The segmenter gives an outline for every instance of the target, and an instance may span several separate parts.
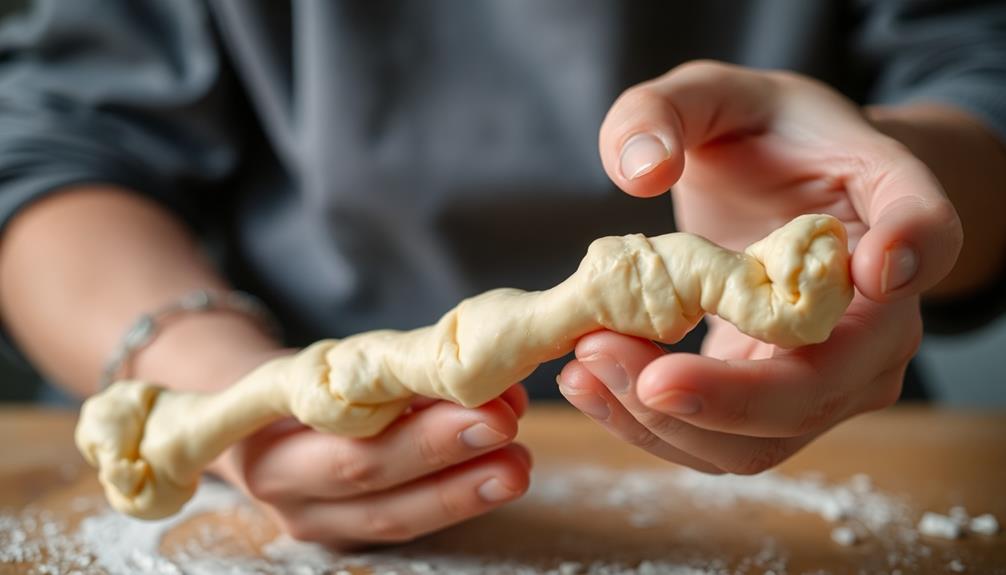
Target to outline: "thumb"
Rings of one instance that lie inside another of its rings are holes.
[[[739,67],[712,61],[695,61],[678,66],[659,78],[629,88],[612,105],[600,129],[599,150],[604,169],[613,182],[628,194],[641,197],[656,196],[668,190],[680,177],[684,169],[685,151],[722,137],[737,133],[756,131],[766,125],[772,112],[774,91],[772,82],[763,75]]]
[[[892,140],[872,151],[867,165],[880,167],[865,169],[850,182],[849,191],[858,210],[869,228],[855,248],[852,260],[852,276],[857,289],[874,301],[888,301],[916,295],[930,289],[952,270],[963,243],[963,231],[958,215],[936,178],[925,165],[906,148]]]

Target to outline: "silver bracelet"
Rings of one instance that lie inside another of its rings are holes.
[[[114,381],[119,378],[119,373],[134,357],[141,350],[150,344],[155,338],[164,322],[173,316],[194,312],[219,311],[230,311],[250,316],[258,321],[270,334],[280,337],[279,324],[259,299],[245,292],[233,291],[223,293],[206,290],[196,290],[169,304],[141,316],[126,333],[104,368],[99,383],[101,389],[105,389]]]

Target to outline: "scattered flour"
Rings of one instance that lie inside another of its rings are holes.
[[[948,517],[962,529],[966,529],[970,521],[970,516],[966,509],[962,506],[953,506],[948,511]]]
[[[27,508],[16,513],[0,513],[0,564],[30,563],[34,574],[182,575],[255,574],[270,575],[347,575],[364,570],[384,575],[443,573],[450,575],[515,573],[519,575],[740,575],[748,573],[787,574],[787,557],[769,537],[754,554],[730,560],[709,556],[683,560],[679,557],[653,558],[635,563],[610,557],[591,559],[579,549],[558,544],[554,561],[533,565],[510,559],[431,551],[420,542],[374,553],[334,554],[320,546],[280,536],[263,546],[258,554],[252,548],[221,550],[223,543],[240,535],[221,525],[205,526],[167,553],[160,552],[162,539],[177,526],[207,512],[256,514],[241,494],[219,483],[205,480],[194,498],[178,516],[159,521],[140,521],[113,512],[98,498],[77,498],[68,506],[72,513],[85,517],[78,523],[44,509]],[[537,471],[528,494],[520,504],[562,512],[575,504],[622,516],[631,528],[667,527],[666,519],[685,506],[705,510],[729,510],[738,505],[756,504],[792,512],[812,513],[834,524],[830,537],[840,545],[853,545],[868,538],[885,550],[889,573],[911,572],[933,552],[918,536],[932,516],[938,515],[940,525],[995,535],[999,525],[991,514],[970,518],[963,509],[952,509],[949,516],[927,513],[916,531],[911,508],[903,501],[875,490],[868,476],[856,475],[844,483],[828,484],[820,476],[791,477],[769,472],[754,477],[710,476],[691,471],[611,470],[591,466]],[[967,568],[959,558],[947,557],[947,568],[953,571]]]
[[[946,515],[928,511],[924,513],[917,527],[919,533],[931,537],[952,540],[962,537],[969,533],[984,536],[995,536],[999,530],[998,520],[992,514],[985,514],[972,518],[963,507],[956,506],[951,508]]]
[[[971,519],[968,527],[971,532],[982,535],[991,536],[998,534],[1000,528],[997,519],[992,514],[984,514]]]
[[[926,511],[918,523],[918,530],[921,534],[932,537],[951,540],[958,539],[963,533],[960,523],[952,517],[933,512]]]
[[[176,526],[199,514],[232,509],[246,501],[238,492],[219,482],[206,481],[180,514],[165,519],[153,521],[132,520],[111,511],[82,519],[77,535],[86,548],[93,553],[96,564],[112,574],[124,573],[152,573],[169,575],[194,573],[188,568],[184,569],[159,553],[159,548],[162,537]]]
[[[903,501],[873,490],[869,478],[863,475],[854,476],[845,484],[829,485],[819,476],[791,477],[769,472],[754,476],[738,476],[730,475],[712,476],[688,470],[679,470],[672,473],[656,470],[641,470],[616,473],[600,468],[585,467],[539,477],[532,485],[532,495],[556,504],[582,500],[582,491],[604,488],[603,497],[587,500],[586,505],[626,509],[630,517],[661,517],[667,510],[655,508],[655,502],[663,500],[669,491],[682,492],[689,494],[689,504],[709,508],[731,508],[742,502],[753,502],[790,510],[816,514],[830,522],[844,520],[856,522],[874,533],[899,525],[910,525],[911,508]]]
[[[855,545],[858,541],[857,534],[851,528],[844,526],[840,526],[832,529],[830,536],[833,541],[838,544],[846,547]]]

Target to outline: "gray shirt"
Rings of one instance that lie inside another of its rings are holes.
[[[544,288],[571,273],[590,239],[607,234],[668,232],[673,226],[669,199],[628,199],[609,183],[597,159],[597,131],[604,114],[621,90],[693,58],[714,58],[754,67],[787,68],[822,79],[861,103],[925,100],[951,103],[970,111],[1006,140],[1006,2],[951,0],[774,0],[678,2],[551,0],[328,1],[56,0],[38,2],[0,27],[0,225],[36,198],[73,183],[108,181],[156,198],[186,218],[214,247],[233,282],[263,297],[283,319],[294,343],[377,328],[409,328],[433,321],[463,297],[494,287]]]

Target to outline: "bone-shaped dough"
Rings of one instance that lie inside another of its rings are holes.
[[[824,341],[852,299],[846,233],[839,221],[823,214],[798,217],[741,253],[725,250],[697,236],[679,233],[647,238],[638,234],[594,240],[576,272],[558,286],[538,293],[502,288],[465,300],[431,326],[409,331],[372,331],[340,340],[322,340],[294,355],[267,362],[229,388],[215,394],[180,393],[139,381],[118,382],[85,402],[76,432],[76,444],[89,462],[97,467],[107,497],[115,509],[142,518],[160,518],[174,513],[192,496],[203,468],[229,446],[271,422],[291,415],[314,429],[354,437],[375,436],[404,411],[415,394],[452,401],[468,407],[481,405],[531,373],[540,363],[566,355],[581,336],[602,328],[668,343],[678,342],[707,313],[714,313],[755,338],[787,348]]]

